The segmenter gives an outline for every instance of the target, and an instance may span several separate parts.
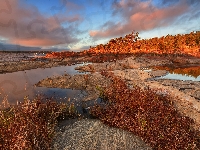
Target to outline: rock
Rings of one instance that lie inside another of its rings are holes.
[[[79,150],[100,149],[104,150],[105,149],[112,149],[125,150],[123,149],[132,150],[151,150],[151,148],[147,145],[137,136],[127,131],[118,128],[110,127],[104,124],[98,120],[92,119],[83,119],[72,124],[59,129],[53,141],[52,148],[52,149],[56,150],[73,149]]]
[[[149,73],[151,77],[155,78],[156,77],[160,77],[165,75],[168,74],[168,71],[164,70],[156,70],[154,71],[150,71]]]
[[[150,77],[147,72],[136,69],[128,69],[124,70],[117,70],[113,71],[114,75],[121,77],[122,79],[129,80],[134,80],[132,81],[139,80],[144,80]]]
[[[192,95],[190,95],[197,99],[200,100],[200,89],[199,89],[195,91],[194,91]]]

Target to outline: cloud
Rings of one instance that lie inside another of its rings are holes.
[[[79,49],[82,50],[87,50],[91,47],[89,46],[83,46]]]
[[[174,4],[180,2],[180,0],[169,0],[171,1],[167,0],[160,0],[161,4],[164,5],[169,5]]]
[[[195,3],[195,5],[200,3],[200,1],[198,0],[169,0],[171,1],[167,0],[160,0],[160,3],[163,5],[173,5],[181,2],[182,1],[186,2],[188,5],[194,5]]]
[[[28,51],[41,50],[41,48],[39,47],[32,47],[17,45],[11,44],[0,42],[0,51]]]
[[[80,5],[78,5],[69,1],[65,0],[63,1],[66,7],[67,11],[78,11],[83,9],[84,7]]]
[[[77,30],[73,25],[78,22],[81,21],[81,17],[78,15],[63,15],[58,14],[53,16],[49,16],[40,13],[36,7],[24,4],[22,5],[19,0],[2,0],[0,3],[0,35],[5,38],[6,38],[13,44],[28,46],[48,46],[62,44],[69,44],[74,43],[80,40],[76,38],[75,34]]]
[[[123,21],[124,22],[112,22],[110,21],[106,23],[102,26],[102,30],[91,30],[89,33],[91,37],[96,38],[101,38],[117,36],[123,35],[128,33],[132,31],[132,30],[141,31],[145,31],[153,29],[158,27],[170,25],[176,18],[186,13],[189,8],[188,4],[183,2],[179,2],[173,5],[163,8],[159,8],[153,5],[151,1],[144,1],[134,0],[136,1],[128,0],[122,0],[118,2],[115,2],[113,5],[115,9],[113,14],[115,15],[120,14]]]
[[[186,2],[190,5],[199,4],[200,2],[199,0],[186,0]]]

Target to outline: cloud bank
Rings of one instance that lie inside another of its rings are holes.
[[[63,44],[69,44],[73,43],[78,42],[78,40],[75,35],[76,29],[73,23],[79,22],[82,18],[78,15],[58,15],[50,16],[40,13],[36,7],[20,3],[20,0],[0,0],[0,35],[5,38],[7,38],[10,43],[18,45],[29,46],[49,46]]]

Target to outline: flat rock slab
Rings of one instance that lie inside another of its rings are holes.
[[[125,70],[118,70],[112,71],[115,73],[113,74],[122,78],[122,79],[131,80],[136,80],[138,79],[143,80],[149,77],[150,77],[148,73],[137,69],[127,69]]]
[[[80,71],[81,72],[101,72],[103,70],[111,71],[116,70],[130,69],[134,69],[139,68],[141,64],[136,62],[134,59],[136,57],[131,57],[121,60],[116,60],[115,62],[111,62],[97,63],[90,64],[82,66],[76,67],[75,69]]]
[[[165,86],[170,86],[177,89],[182,92],[191,96],[197,99],[198,100],[200,100],[200,82],[198,81],[185,81],[181,80],[167,79],[158,79],[154,81],[161,83],[159,84],[161,84]]]
[[[110,127],[104,124],[98,120],[92,119],[86,119],[78,121],[71,125],[65,126],[61,129],[57,133],[54,139],[52,149],[57,150],[109,150],[151,150],[151,148],[142,141],[142,139],[127,131],[125,131],[121,129]]]
[[[152,70],[154,71],[150,71],[149,74],[152,78],[164,76],[168,74],[168,71],[164,70]]]

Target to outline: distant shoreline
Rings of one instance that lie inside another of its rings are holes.
[[[49,53],[53,51],[43,51],[39,50],[33,51],[16,51],[12,50],[14,51],[10,51],[6,50],[8,51],[0,50],[0,53],[46,53],[44,54]]]

